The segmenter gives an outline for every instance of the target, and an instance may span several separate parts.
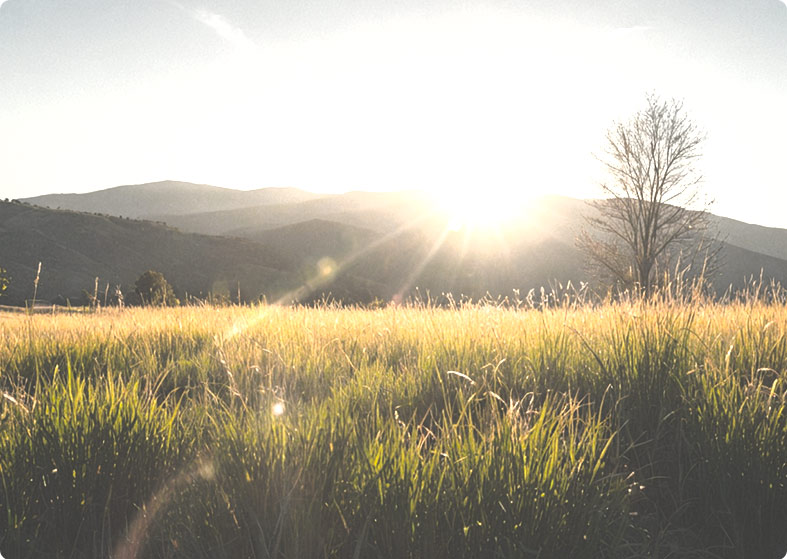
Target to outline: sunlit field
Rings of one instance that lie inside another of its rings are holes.
[[[444,308],[409,306],[372,310],[273,306],[110,311],[78,315],[0,316],[0,553],[7,558],[389,558],[531,557],[546,558],[705,557],[782,559],[787,543],[787,309],[755,301],[732,304],[625,303],[533,309],[473,305]]]

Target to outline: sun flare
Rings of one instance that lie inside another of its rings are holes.
[[[450,191],[444,191],[434,195],[434,204],[437,213],[446,223],[446,228],[453,232],[492,232],[500,230],[522,215],[529,202],[528,197],[508,189],[499,190],[480,188]]]

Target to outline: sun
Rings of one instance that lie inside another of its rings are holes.
[[[509,225],[515,219],[519,218],[528,204],[528,197],[512,189],[478,188],[443,190],[431,194],[437,219],[444,221],[448,230],[454,232],[497,232]]]

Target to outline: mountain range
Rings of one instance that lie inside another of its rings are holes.
[[[317,198],[318,195],[293,188],[270,188],[246,191],[235,190],[213,186],[172,181],[163,181],[152,183],[122,186],[81,194],[52,194],[24,199],[27,203],[43,207],[128,217],[138,219],[150,219],[157,214],[165,214],[175,216],[214,211],[222,211],[273,204],[290,204]]]
[[[446,218],[436,213],[425,196],[417,192],[352,192],[336,195],[322,195],[291,188],[244,191],[173,181],[117,187],[85,194],[56,194],[0,203],[0,263],[12,280],[0,303],[20,306],[32,297],[38,261],[43,265],[36,297],[51,302],[81,302],[99,277],[99,294],[111,285],[129,291],[137,277],[149,268],[160,271],[170,280],[179,296],[207,297],[211,295],[245,301],[259,299],[308,301],[328,295],[342,301],[365,303],[423,294],[480,297],[484,295],[504,296],[571,281],[575,286],[589,278],[574,240],[591,208],[582,200],[553,196],[538,199],[493,235],[447,228]],[[713,215],[712,222],[722,240],[722,265],[715,281],[718,290],[743,285],[751,276],[787,283],[787,230],[757,226]]]

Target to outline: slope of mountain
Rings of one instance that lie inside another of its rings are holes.
[[[413,192],[385,193],[354,192],[286,203],[251,206],[212,212],[158,216],[183,229],[234,236],[230,238],[180,232],[162,224],[9,203],[0,205],[0,265],[9,270],[12,280],[5,302],[18,304],[31,297],[37,262],[44,262],[38,297],[48,300],[79,297],[82,290],[92,291],[95,279],[128,287],[146,268],[160,270],[182,294],[235,293],[239,282],[243,298],[249,300],[262,294],[274,299],[308,301],[326,294],[348,302],[365,302],[411,296],[414,292],[472,297],[510,295],[570,281],[575,284],[590,279],[573,239],[584,225],[583,215],[594,210],[583,201],[551,195],[531,202],[513,220],[494,231],[448,230],[446,217],[428,206],[425,197]],[[787,283],[787,231],[755,226],[723,218],[715,218],[723,243],[721,270],[713,282],[718,292],[743,286],[751,276]],[[152,192],[147,200],[166,197],[158,191],[198,196],[203,190],[209,202],[218,191],[212,187],[168,183],[164,186],[144,185],[113,192],[114,200],[140,191]],[[270,200],[288,193],[261,191],[257,194]],[[146,204],[144,195],[134,208]]]
[[[754,251],[725,242],[720,252],[720,268],[718,273],[712,280],[718,294],[722,294],[730,288],[734,291],[744,288],[751,279],[758,280],[761,276],[765,283],[772,281],[780,283],[783,287],[787,287],[787,260]]]
[[[389,300],[399,295],[411,295],[416,287],[435,296],[445,292],[477,298],[486,294],[511,296],[516,289],[523,297],[529,290],[572,282],[574,286],[591,279],[586,269],[584,256],[575,246],[574,239],[585,223],[581,215],[593,210],[583,201],[560,197],[548,197],[535,202],[511,223],[500,228],[497,233],[449,232],[437,224],[406,227],[375,235],[359,235],[359,230],[331,222],[313,221],[255,233],[254,238],[285,248],[289,254],[303,259],[301,270],[310,270],[312,295],[330,293],[340,299],[363,302],[375,299]],[[724,242],[721,247],[721,268],[712,281],[716,291],[721,294],[730,287],[742,288],[752,276],[759,277],[761,270],[766,281],[775,280],[787,285],[787,259],[782,259]],[[337,270],[328,281],[319,279],[319,266],[315,263],[322,255],[336,259]],[[339,243],[330,241],[332,235],[348,235],[354,244],[348,242],[339,250]]]
[[[365,278],[383,286],[385,290],[380,299],[407,297],[417,288],[422,295],[427,293],[436,298],[450,292],[456,300],[464,296],[476,299],[488,294],[494,297],[514,295],[515,290],[524,295],[531,289],[548,288],[552,283],[572,281],[576,285],[585,278],[581,260],[574,245],[551,236],[504,237],[496,240],[475,238],[462,231],[437,236],[421,229],[415,229],[389,236],[347,264],[347,275]]]
[[[184,215],[156,215],[152,218],[164,222],[183,231],[208,234],[253,237],[259,232],[314,219],[333,221],[381,232],[387,232],[400,226],[427,209],[424,196],[414,192],[388,192],[382,193],[360,192],[350,192],[339,195],[326,196],[297,203],[275,204]]]
[[[173,181],[164,181],[137,185],[128,185],[82,194],[53,194],[23,199],[22,201],[44,207],[135,218],[146,218],[157,214],[181,215],[220,210],[225,210],[270,204],[296,203],[315,198],[319,195],[292,188],[268,188],[249,191],[242,191],[212,186]]]
[[[751,224],[724,217],[713,216],[711,222],[719,231],[721,239],[730,244],[780,259],[787,259],[787,230]]]
[[[24,199],[23,201],[46,207],[162,221],[186,232],[254,238],[263,231],[314,219],[321,219],[368,229],[381,233],[388,233],[429,211],[427,200],[416,192],[373,193],[369,192],[351,192],[340,195],[319,195],[292,188],[273,188],[245,191],[174,181],[163,181],[149,184],[121,186],[84,194],[54,194]],[[718,230],[720,239],[735,246],[780,259],[787,259],[787,230],[754,225],[723,217],[713,216],[712,223]],[[534,202],[536,216],[543,222],[550,222],[552,234],[566,242],[572,240],[583,221],[580,215],[594,210],[581,200],[555,196],[548,196]]]
[[[324,258],[329,258],[337,261],[345,259],[369,247],[381,235],[371,230],[335,222],[319,219],[313,219],[274,229],[259,231],[247,238],[275,247],[281,252],[294,259],[316,262]]]
[[[96,276],[103,291],[106,285],[122,285],[127,291],[139,275],[147,269],[160,270],[180,294],[235,293],[239,281],[243,299],[250,300],[263,294],[273,299],[308,301],[328,293],[347,302],[365,302],[411,296],[415,291],[480,297],[486,293],[510,295],[513,289],[527,290],[547,284],[556,278],[580,280],[581,272],[573,245],[548,235],[508,236],[504,243],[469,237],[465,232],[444,233],[443,227],[409,227],[383,234],[372,230],[324,220],[311,220],[257,233],[254,240],[181,233],[159,223],[44,208],[14,203],[1,203],[0,208],[0,265],[7,269],[12,281],[3,304],[21,304],[32,297],[37,262],[43,263],[37,298],[50,301],[80,300],[82,291],[92,292]]]
[[[0,265],[7,270],[11,280],[8,290],[0,300],[4,304],[20,304],[33,296],[33,284],[38,262],[43,262],[37,297],[51,301],[78,300],[83,290],[94,291],[95,277],[99,277],[102,293],[107,283],[129,288],[144,270],[154,269],[163,273],[180,294],[204,295],[210,292],[236,294],[239,282],[243,298],[250,300],[262,294],[276,297],[298,285],[295,276],[295,263],[276,249],[264,244],[240,239],[232,239],[180,233],[162,224],[67,211],[45,209],[17,203],[0,203]]]

